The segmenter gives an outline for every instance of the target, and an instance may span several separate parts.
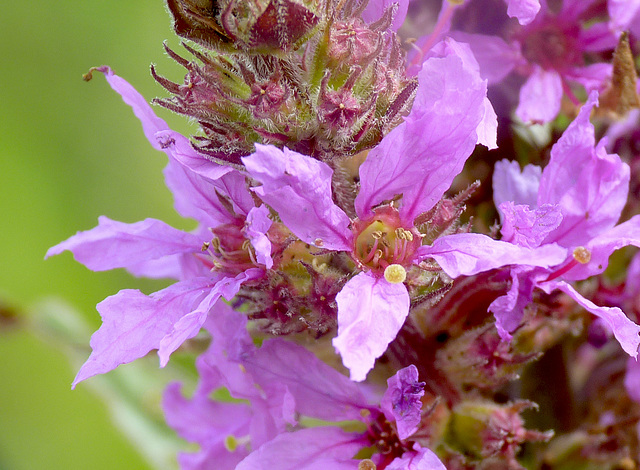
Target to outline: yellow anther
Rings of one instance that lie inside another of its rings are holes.
[[[378,468],[377,467],[373,461],[369,459],[364,459],[359,462],[358,466],[358,470],[375,470]]]
[[[382,238],[383,236],[383,232],[381,231],[375,231],[371,233],[371,237],[374,239],[378,240]]]
[[[405,238],[409,241],[413,241],[413,239],[414,237],[412,232],[408,230],[405,230]]]
[[[210,246],[210,243],[208,242],[204,242],[202,246],[201,251],[203,251],[203,252],[208,250]]]
[[[406,237],[405,233],[406,231],[402,228],[400,227],[395,230],[395,234],[397,238],[401,239],[405,239]]]
[[[389,283],[396,284],[404,282],[406,278],[406,272],[405,268],[401,265],[397,264],[391,264],[385,268],[384,275],[385,278]]]
[[[582,264],[584,264],[588,263],[591,259],[591,252],[587,249],[585,247],[579,246],[573,250],[573,258],[577,261]]]
[[[340,109],[344,109],[345,107],[346,106],[342,103],[340,103],[339,106]]]
[[[224,445],[227,451],[232,452],[234,452],[237,448],[239,444],[238,440],[233,435],[229,435],[225,437],[224,441]]]

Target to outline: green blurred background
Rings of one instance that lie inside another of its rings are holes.
[[[162,41],[178,48],[179,42],[171,30],[171,20],[162,0],[111,0],[103,2],[10,2],[0,17],[0,199],[2,210],[0,240],[0,302],[5,319],[0,325],[0,469],[142,469],[151,468],[114,425],[109,407],[94,393],[102,382],[92,378],[71,391],[70,386],[79,364],[71,364],[66,353],[79,351],[62,347],[50,330],[41,326],[41,312],[47,311],[50,319],[63,316],[68,309],[76,309],[89,323],[89,329],[75,333],[82,360],[88,356],[89,334],[101,324],[94,304],[123,288],[138,288],[148,293],[164,286],[163,282],[135,279],[124,272],[93,273],[80,265],[67,253],[44,261],[45,250],[79,231],[94,227],[100,214],[128,223],[154,216],[182,229],[192,225],[176,216],[161,173],[167,157],[150,147],[130,109],[113,93],[99,73],[87,84],[81,77],[92,66],[108,64],[149,99],[166,95],[150,76],[149,65],[155,63],[161,73],[180,82],[183,72],[163,52]],[[181,118],[156,109],[176,130],[185,131],[189,125]],[[151,393],[149,407],[155,408],[160,397]],[[17,313],[17,320],[7,322],[6,317]]]

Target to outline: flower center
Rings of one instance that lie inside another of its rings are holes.
[[[421,235],[416,229],[403,227],[397,210],[390,206],[385,206],[376,210],[371,218],[363,221],[358,220],[354,224],[354,230],[356,234],[352,256],[361,267],[370,269],[380,275],[384,275],[388,282],[395,283],[403,282],[406,275],[405,269],[412,261],[415,250],[421,245]]]
[[[206,264],[211,267],[211,270],[219,270],[224,271],[230,274],[237,274],[257,265],[254,252],[250,242],[244,235],[242,231],[243,225],[240,220],[236,223],[223,224],[211,230],[214,236],[211,241],[204,244],[202,248],[202,252],[208,254],[205,260]]]
[[[568,67],[579,64],[581,61],[580,52],[577,48],[576,42],[574,38],[578,31],[567,30],[565,25],[561,25],[554,21],[549,20],[549,22],[543,25],[537,26],[524,32],[522,39],[523,49],[523,54],[528,62],[540,65],[544,69],[562,70]]]

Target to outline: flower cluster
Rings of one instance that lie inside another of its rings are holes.
[[[176,30],[192,60],[165,49],[187,71],[183,83],[172,82],[152,69],[152,76],[172,95],[154,102],[197,121],[200,133],[189,138],[171,130],[131,85],[104,66],[90,70],[99,71],[136,114],[151,145],[169,156],[164,175],[180,215],[197,220],[197,229],[183,233],[154,218],[127,225],[101,216],[97,227],[77,234],[49,250],[47,257],[67,251],[91,270],[126,269],[138,276],[173,279],[176,283],[149,295],[127,288],[97,304],[103,323],[91,340],[92,351],[72,385],[157,351],[162,368],[198,334],[211,342],[196,360],[197,381],[168,386],[162,402],[168,424],[183,438],[198,444],[199,451],[178,456],[182,469],[273,469],[430,470],[539,468],[635,468],[638,453],[640,312],[640,256],[622,247],[640,247],[640,195],[629,192],[631,178],[640,175],[640,149],[628,141],[638,127],[636,112],[618,125],[611,119],[640,104],[634,65],[636,1],[444,0],[437,16],[428,2],[368,0],[279,0],[223,1],[167,0]],[[561,113],[573,121],[564,129],[560,118],[546,141],[548,152],[523,137],[526,122],[549,123]],[[601,404],[593,394],[603,382],[612,385]],[[606,362],[622,359],[615,381]],[[433,30],[427,35],[415,19],[427,17]],[[524,411],[542,405],[538,421]],[[609,273],[628,266],[627,277]],[[592,123],[600,96],[601,113]],[[181,389],[196,388],[188,399]],[[609,270],[609,257],[620,249]]]

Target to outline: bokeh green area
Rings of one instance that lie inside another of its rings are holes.
[[[149,146],[135,117],[98,73],[90,83],[82,82],[82,75],[92,66],[108,64],[148,98],[166,95],[150,76],[149,64],[156,63],[159,71],[178,82],[183,73],[163,52],[162,41],[179,48],[163,0],[111,0],[104,2],[35,2],[10,2],[0,17],[0,205],[2,209],[0,237],[0,304],[18,313],[18,319],[10,325],[0,321],[0,469],[145,469],[151,467],[113,424],[108,406],[92,392],[91,379],[71,391],[70,386],[78,365],[71,365],[56,340],[34,332],[33,319],[44,302],[61,299],[87,319],[93,331],[101,324],[94,304],[123,288],[138,288],[147,294],[165,285],[162,281],[138,280],[123,272],[94,273],[81,266],[67,253],[44,261],[45,250],[75,233],[96,226],[99,214],[130,223],[149,217],[162,219],[179,228],[191,228],[193,224],[178,217],[172,209],[172,199],[164,184],[161,171],[167,158]],[[158,113],[178,130],[185,131],[189,126],[185,120],[158,108]],[[88,349],[89,333],[82,333],[77,342]]]

